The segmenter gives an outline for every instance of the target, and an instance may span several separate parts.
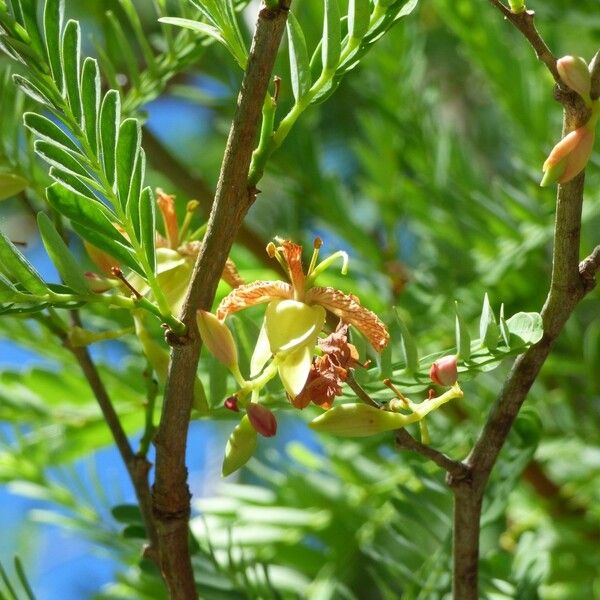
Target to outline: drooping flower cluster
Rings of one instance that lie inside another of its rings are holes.
[[[318,264],[320,242],[316,243],[308,273],[304,273],[301,259],[302,247],[287,240],[281,240],[278,247],[271,243],[267,249],[268,253],[279,261],[288,274],[290,283],[279,281],[259,281],[237,287],[222,300],[216,312],[217,319],[224,322],[229,315],[254,305],[267,303],[264,320],[251,361],[251,378],[257,377],[264,372],[265,366],[271,359],[270,368],[276,370],[293,404],[303,390],[311,372],[315,347],[325,322],[327,310],[361,332],[371,344],[376,351],[382,351],[389,341],[389,334],[385,326],[375,314],[361,305],[358,298],[331,287],[314,287],[315,278],[340,257],[344,262],[343,272],[346,268],[347,256],[342,252],[338,252]]]

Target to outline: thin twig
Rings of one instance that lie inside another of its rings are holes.
[[[499,0],[487,0],[494,6],[520,31],[529,42],[533,48],[538,59],[545,64],[558,85],[563,85],[556,66],[556,58],[546,44],[535,27],[534,20],[534,11],[530,10],[526,10],[519,13],[514,13],[505,5]]]
[[[161,569],[168,586],[172,600],[187,600],[197,597],[188,544],[190,504],[185,455],[196,373],[201,345],[196,326],[196,312],[200,308],[209,310],[233,242],[247,212],[255,198],[256,189],[248,189],[247,180],[251,156],[255,146],[261,112],[277,53],[286,24],[289,2],[281,0],[280,8],[260,10],[236,111],[226,147],[215,197],[202,247],[198,256],[181,317],[189,330],[185,340],[167,335],[173,346],[160,423],[155,440],[156,450],[156,477],[153,489],[153,510],[158,529]]]
[[[411,450],[431,460],[458,480],[459,479],[468,478],[470,471],[468,466],[460,461],[456,461],[445,454],[431,447],[421,443],[413,437],[404,429],[400,429],[395,432],[396,448]],[[350,387],[361,401],[373,407],[380,408],[380,404],[373,399],[356,380],[350,371],[346,381]]]
[[[478,569],[480,524],[483,495],[491,472],[521,407],[562,329],[579,302],[595,286],[595,276],[600,265],[600,251],[597,247],[585,261],[579,262],[581,215],[585,174],[581,174],[571,181],[558,187],[553,246],[552,276],[548,296],[542,311],[544,333],[540,342],[530,348],[517,359],[466,462],[471,469],[472,479],[457,480],[449,476],[448,481],[454,491],[453,592],[455,600],[478,600]],[[554,58],[533,26],[533,13],[529,12],[527,17],[512,14],[499,0],[488,0],[495,6],[524,34],[558,82]],[[564,107],[563,134],[585,124],[586,115],[577,96],[570,93],[563,93],[558,96]]]

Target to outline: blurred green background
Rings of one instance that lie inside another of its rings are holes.
[[[383,38],[326,102],[307,111],[272,160],[233,256],[244,278],[275,277],[262,248],[275,234],[310,246],[316,234],[325,240],[324,252],[344,249],[351,255],[349,277],[330,272],[323,280],[357,296],[392,326],[394,359],[399,358],[399,339],[391,308],[397,306],[425,355],[454,345],[454,300],[458,300],[474,336],[485,291],[497,312],[503,302],[507,314],[540,310],[548,284],[555,189],[538,187],[543,159],[560,136],[562,113],[553,98],[553,82],[525,41],[485,0],[423,0]],[[308,414],[287,413],[276,441],[261,444],[261,453],[240,475],[223,484],[219,474],[222,451],[233,422],[197,423],[192,429],[189,460],[195,513],[191,528],[198,542],[194,562],[204,598],[380,598],[435,599],[449,597],[451,496],[439,469],[416,456],[395,451],[390,435],[352,442],[311,435],[305,426]],[[0,555],[5,564],[18,552],[39,598],[163,598],[160,584],[151,566],[139,562],[140,528],[128,484],[89,390],[68,354],[31,321],[0,319],[0,472],[3,532]],[[600,598],[600,295],[596,290],[581,303],[536,382],[492,477],[483,510],[481,598],[567,600]],[[118,1],[66,1],[68,15],[82,20],[87,55],[104,48],[116,82],[124,86],[129,111],[146,119],[144,143],[151,167],[150,183],[176,195],[182,213],[189,198],[207,202],[215,185],[242,73],[221,45],[184,49],[159,78],[145,71],[143,55],[131,34],[124,39],[139,59],[140,79],[132,77],[105,11],[124,21]],[[15,239],[28,242],[28,256],[49,277],[55,276],[38,242],[31,212],[41,208],[40,192],[48,182],[44,167],[33,159],[18,118],[28,104],[6,78],[9,66],[2,58],[0,165],[17,170],[32,183],[26,192],[0,203],[1,226]],[[600,13],[597,0],[532,0],[539,29],[556,56],[574,53],[589,60],[600,46]],[[431,421],[432,444],[460,459],[469,450],[510,365],[464,383],[465,399],[436,413]],[[143,423],[144,363],[135,337],[92,347],[130,434],[138,437]],[[582,257],[599,242],[600,152],[594,152],[586,177]],[[296,0],[294,8],[313,50],[321,34],[322,2]],[[210,357],[203,355],[201,372],[216,403],[236,388]],[[149,46],[160,52],[163,35],[150,2],[137,2]],[[126,323],[128,315],[93,309],[82,314],[87,327],[101,329]],[[275,71],[282,79],[279,115],[292,103],[287,53],[282,49]],[[254,2],[239,16],[248,40],[257,6]],[[246,325],[256,330],[262,311],[255,311]]]

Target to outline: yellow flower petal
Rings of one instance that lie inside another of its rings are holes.
[[[299,346],[314,346],[318,335],[324,324],[325,312],[321,307],[308,305],[298,301],[285,299],[286,300],[275,300],[268,305],[265,317],[265,323],[271,351],[274,355],[280,352],[288,352]]]
[[[264,321],[263,322],[251,360],[250,365],[251,373],[250,375],[252,379],[257,376],[262,370],[265,364],[272,355]]]
[[[301,392],[305,385],[310,371],[312,360],[312,347],[305,346],[296,350],[284,358],[280,363],[278,367],[279,376],[288,394],[293,398]]]

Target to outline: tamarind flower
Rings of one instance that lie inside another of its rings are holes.
[[[298,396],[306,384],[311,369],[313,352],[319,335],[323,328],[327,310],[360,331],[377,351],[382,351],[389,341],[389,334],[385,326],[375,314],[361,305],[358,298],[331,287],[317,287],[313,285],[317,276],[339,258],[343,260],[343,274],[347,269],[347,253],[338,251],[317,265],[321,241],[317,239],[310,265],[306,274],[302,265],[302,247],[287,240],[277,240],[278,246],[271,242],[267,247],[268,255],[277,259],[287,273],[290,282],[276,281],[258,281],[237,287],[222,300],[216,311],[217,318],[223,321],[231,314],[257,304],[267,304],[264,320],[251,361],[251,378],[259,375],[270,358],[274,357],[280,379],[292,401]]]

